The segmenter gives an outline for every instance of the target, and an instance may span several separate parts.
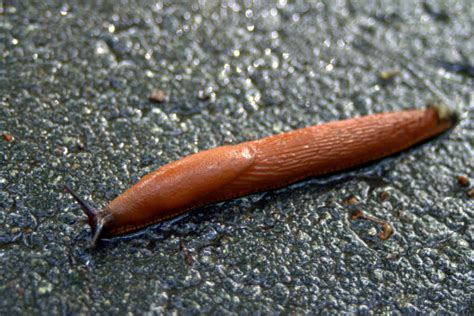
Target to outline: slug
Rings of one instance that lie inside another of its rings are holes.
[[[209,204],[274,189],[280,188],[307,178],[335,172],[353,167],[391,155],[437,135],[453,126],[457,120],[457,115],[445,106],[428,106],[427,108],[370,115],[303,128],[292,131],[234,145],[222,146],[196,153],[167,164],[143,177],[139,182],[117,197],[101,210],[96,210],[90,206],[67,186],[66,188],[78,202],[87,216],[92,232],[92,241],[94,245],[99,238],[123,235],[150,225],[176,216],[184,212]]]

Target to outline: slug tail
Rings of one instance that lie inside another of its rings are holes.
[[[65,188],[73,197],[80,205],[82,209],[88,218],[88,223],[91,227],[92,237],[91,242],[92,246],[95,246],[97,242],[104,227],[106,221],[104,217],[99,216],[99,212],[98,212],[76,193],[67,185],[65,185]]]
[[[459,121],[460,120],[459,116],[457,112],[453,110],[445,104],[441,102],[432,102],[428,103],[427,108],[431,108],[435,110],[437,114],[439,122],[440,121],[446,121],[450,122],[451,126],[452,126],[456,125]]]

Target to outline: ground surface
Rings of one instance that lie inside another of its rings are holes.
[[[4,1],[0,6],[0,132],[4,134],[0,141],[0,312],[52,314],[142,312],[252,313],[321,311],[332,312],[473,312],[471,296],[473,289],[473,201],[455,179],[464,174],[474,181],[474,108],[472,98],[473,80],[469,71],[454,73],[441,69],[439,61],[474,64],[474,5],[468,0],[413,5],[413,1],[352,1],[249,3],[202,1],[193,5],[142,1],[95,1],[99,5],[55,4],[50,1]],[[67,182],[81,195],[101,207],[145,174],[178,157],[218,145],[234,143],[322,122],[370,113],[424,106],[428,100],[439,98],[462,113],[462,121],[450,134],[394,157],[356,170],[314,180],[288,189],[201,209],[175,222],[148,229],[145,233],[128,239],[105,242],[95,251],[88,248],[89,231],[79,206],[62,189]],[[395,228],[395,234],[384,242],[377,237],[380,227],[367,220],[351,220],[350,215],[355,209],[388,222]],[[151,90],[157,88],[169,93],[169,102],[154,103],[147,100]]]

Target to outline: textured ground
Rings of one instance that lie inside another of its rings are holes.
[[[146,312],[232,313],[303,312],[314,311],[375,313],[399,311],[405,313],[473,313],[473,201],[455,179],[464,174],[474,183],[474,129],[473,80],[470,72],[454,73],[441,69],[439,61],[474,65],[474,7],[469,0],[431,2],[415,5],[410,1],[332,1],[307,3],[281,0],[278,4],[199,1],[194,4],[166,2],[96,1],[97,5],[55,4],[50,1],[5,1],[0,4],[0,134],[0,285],[0,314],[54,314]],[[462,113],[462,121],[450,134],[387,160],[349,172],[309,181],[292,188],[201,209],[172,223],[166,223],[131,238],[104,242],[96,251],[88,248],[89,232],[80,208],[62,189],[67,182],[82,195],[101,207],[149,171],[181,156],[218,145],[234,143],[313,124],[369,113],[424,106],[428,100],[439,98]],[[351,220],[350,213],[357,210],[391,223],[396,233],[384,242],[377,235],[380,227],[367,220]],[[157,88],[169,92],[169,102],[153,103],[147,99],[151,90]]]

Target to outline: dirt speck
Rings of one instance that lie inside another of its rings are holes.
[[[457,178],[458,185],[462,187],[468,187],[470,184],[469,178],[467,178],[467,177],[463,175],[459,175]]]
[[[387,223],[383,223],[382,226],[382,230],[379,234],[380,239],[385,240],[389,238],[394,232],[394,231],[391,225]]]
[[[192,266],[194,261],[193,257],[191,253],[187,248],[184,240],[180,240],[179,245],[180,250],[183,254],[184,258],[185,261],[188,266]]]
[[[2,137],[4,141],[8,142],[12,142],[13,140],[13,136],[11,134],[5,133],[3,135],[2,133]]]
[[[352,212],[351,215],[351,220],[355,220],[362,219],[369,221],[370,221],[381,226],[381,230],[378,235],[381,240],[385,240],[392,236],[394,232],[393,226],[389,224],[389,223],[369,215],[364,214],[362,211],[358,210],[359,211]],[[369,230],[369,235],[371,235],[375,236],[376,232],[374,231],[370,232]]]
[[[353,212],[351,215],[351,220],[357,220],[359,218],[363,217],[363,215],[362,211],[358,211],[360,210]]]

